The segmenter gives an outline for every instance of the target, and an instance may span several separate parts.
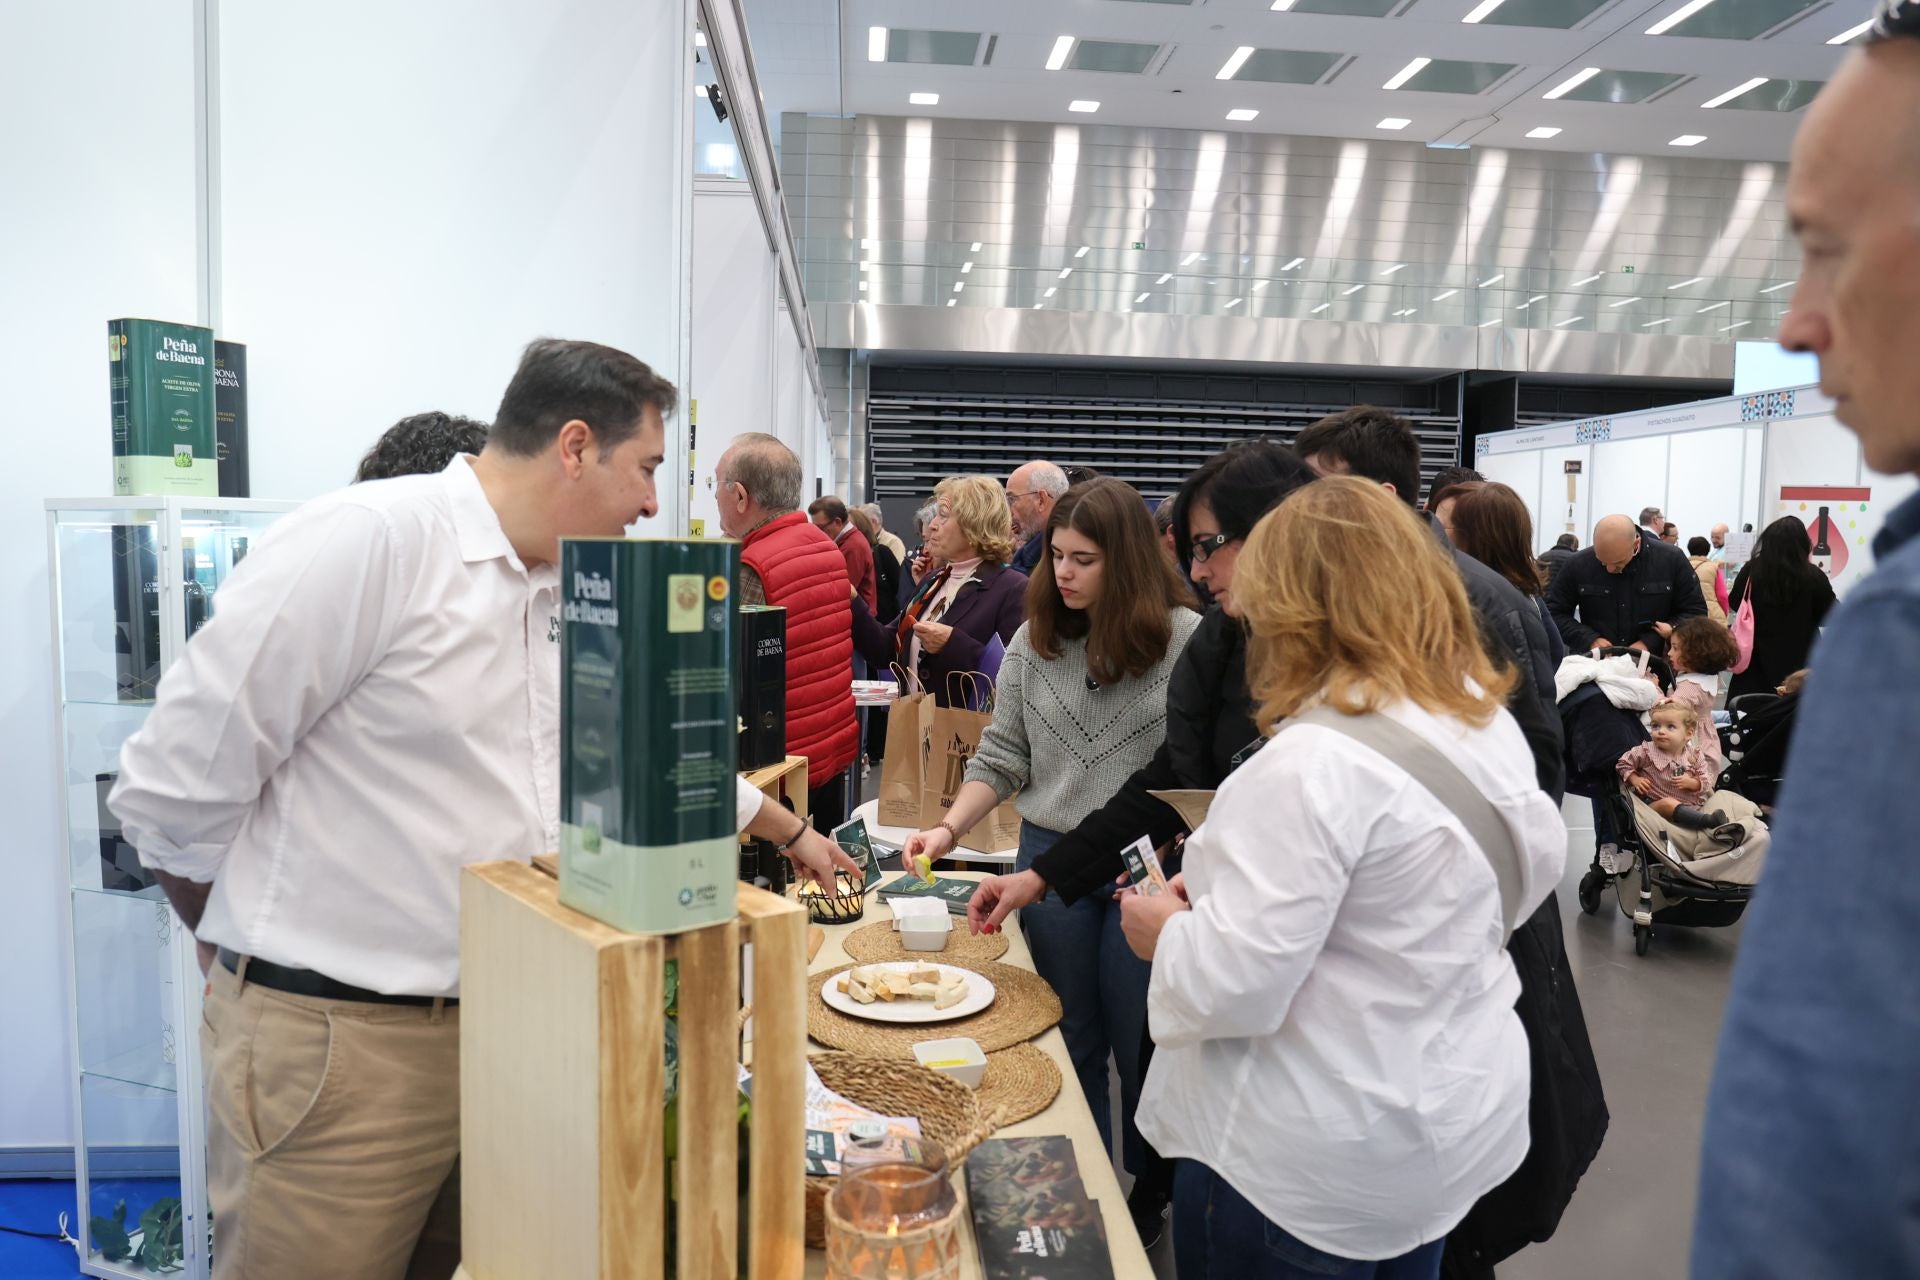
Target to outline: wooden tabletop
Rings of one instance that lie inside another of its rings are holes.
[[[996,1137],[1065,1135],[1072,1141],[1084,1186],[1101,1208],[1116,1280],[1152,1280],[1154,1273],[1132,1223],[1110,1156],[1102,1147],[1092,1115],[1078,1082],[1060,1030],[1056,1026],[1032,1042],[1055,1061],[1063,1077],[1062,1089],[1052,1104],[1038,1115],[999,1130]],[[852,961],[843,948],[846,934],[873,921],[890,919],[892,914],[876,893],[869,896],[863,920],[855,924],[826,927],[826,942],[809,966],[810,973],[834,968]],[[1010,947],[1000,962],[1032,970],[1034,961],[1018,928],[1008,930]],[[982,1275],[970,1232],[966,1234],[963,1275],[970,1278]],[[811,1249],[807,1255],[808,1277],[825,1277],[825,1254]],[[982,873],[959,873],[942,869],[942,878],[983,878]],[[955,1181],[964,1200],[964,1177]],[[938,961],[938,954],[928,953],[928,960]],[[956,927],[965,929],[964,921],[956,920]]]

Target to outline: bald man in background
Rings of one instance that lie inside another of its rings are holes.
[[[1673,628],[1688,618],[1707,615],[1696,572],[1683,552],[1647,532],[1626,515],[1609,515],[1596,524],[1592,545],[1569,558],[1548,589],[1547,606],[1571,653],[1586,653],[1610,647],[1632,647],[1663,655]]]

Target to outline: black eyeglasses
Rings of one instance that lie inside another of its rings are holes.
[[[1231,542],[1238,540],[1236,536],[1224,532],[1206,537],[1191,540],[1189,552],[1191,560],[1195,563],[1205,563],[1217,550]]]

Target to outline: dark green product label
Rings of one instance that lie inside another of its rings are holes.
[[[110,382],[116,493],[124,495],[179,495],[213,497],[219,494],[216,438],[213,333],[204,327],[135,319],[109,321]]]
[[[738,563],[738,544],[712,541],[568,539],[562,543],[563,654],[562,658],[561,901],[629,932],[671,933],[732,918],[738,864],[735,791],[737,716],[732,661],[733,585]]]

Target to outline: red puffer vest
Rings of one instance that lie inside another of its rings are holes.
[[[809,786],[821,785],[851,764],[858,745],[858,726],[851,691],[851,606],[845,558],[832,539],[812,524],[804,513],[791,511],[745,536],[741,559],[759,575],[768,604],[786,608],[786,722],[788,754],[808,757]]]

